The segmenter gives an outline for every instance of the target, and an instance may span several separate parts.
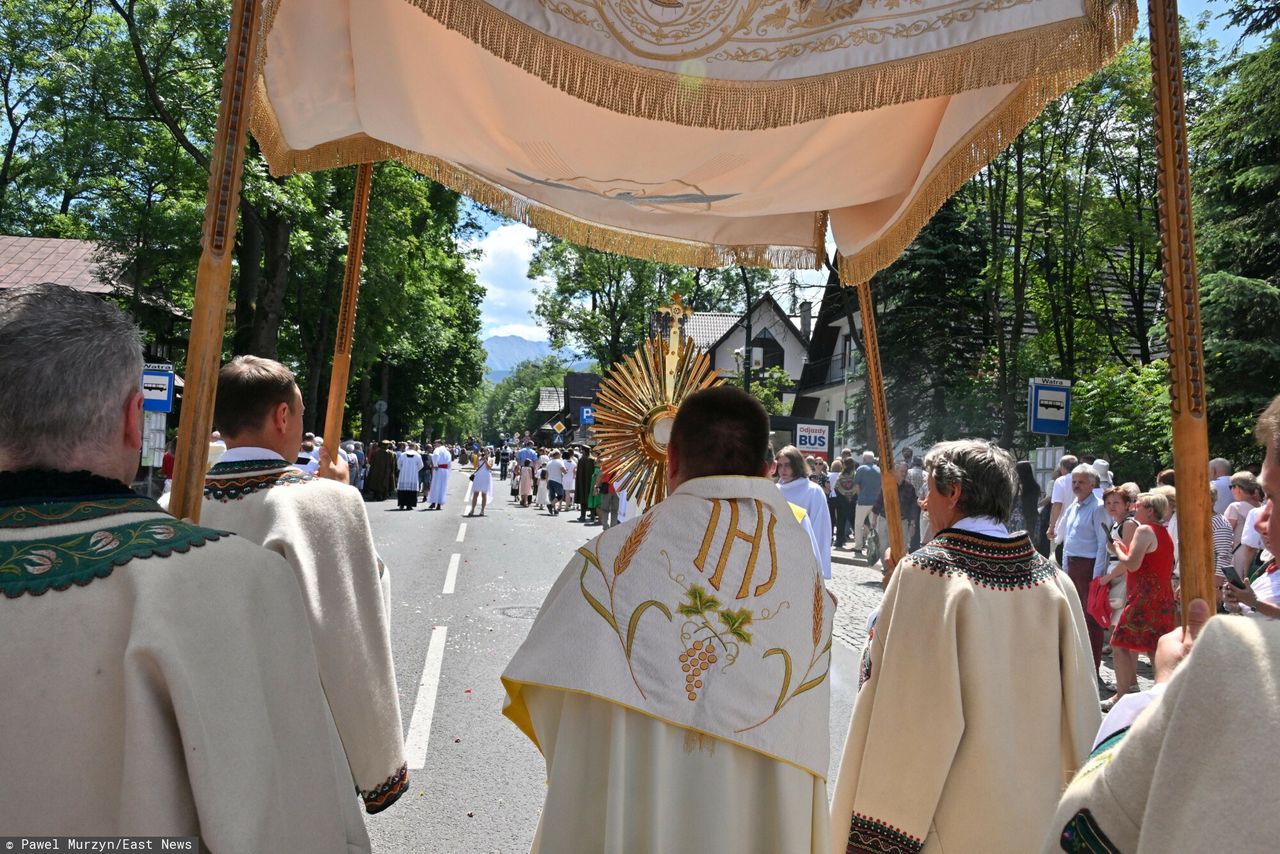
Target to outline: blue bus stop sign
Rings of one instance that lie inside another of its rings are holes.
[[[171,363],[145,363],[142,377],[142,389],[144,396],[144,411],[169,413],[172,409],[174,394],[174,375]]]
[[[1029,433],[1063,436],[1068,436],[1071,400],[1071,382],[1066,380],[1043,378],[1031,378],[1028,405]]]

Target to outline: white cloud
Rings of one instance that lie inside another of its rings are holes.
[[[486,294],[481,307],[483,334],[487,336],[498,334],[510,334],[537,340],[545,339],[547,335],[533,321],[531,312],[535,305],[534,288],[539,284],[527,276],[528,267],[534,253],[535,229],[520,223],[506,223],[490,231],[469,247],[479,249],[483,255],[472,264],[478,280],[486,288]]]
[[[548,340],[548,334],[543,328],[534,324],[526,324],[514,323],[497,326],[486,330],[485,337],[498,336],[517,336],[533,341]]]

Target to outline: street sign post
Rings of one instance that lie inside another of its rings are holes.
[[[580,409],[579,425],[586,426],[594,425],[595,421],[595,409],[591,406],[582,406]]]
[[[1060,436],[1068,436],[1071,401],[1071,382],[1067,380],[1044,378],[1030,378],[1029,383],[1028,412],[1028,429],[1030,433]]]
[[[144,395],[144,411],[151,412],[167,413],[172,411],[174,395],[174,380],[173,365],[169,363],[144,363],[141,382]]]

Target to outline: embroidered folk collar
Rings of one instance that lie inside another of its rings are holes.
[[[37,595],[85,585],[110,575],[115,567],[135,560],[184,552],[227,535],[221,532],[182,522],[165,513],[156,502],[136,495],[121,483],[84,472],[0,472],[0,593],[11,599],[27,594]]]
[[[204,498],[223,502],[240,499],[274,486],[305,483],[315,478],[292,464],[278,458],[274,459],[240,460],[228,462],[221,461],[210,470],[205,481]]]
[[[910,555],[908,559],[933,575],[942,576],[963,575],[979,586],[1007,591],[1034,587],[1053,577],[1057,571],[1054,565],[1038,554],[1025,533],[1004,537],[991,536],[949,528],[941,532],[929,543]]]

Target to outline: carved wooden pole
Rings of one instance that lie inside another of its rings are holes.
[[[357,167],[355,186],[343,287],[331,373],[324,433],[324,446],[335,460],[343,425],[360,282],[363,249],[369,200],[373,175],[373,164],[365,163]]]
[[[1206,411],[1202,339],[1188,166],[1178,18],[1176,0],[1149,0],[1149,18],[1153,72],[1154,119],[1158,168],[1159,215],[1166,303],[1174,457],[1176,472],[1180,571],[1185,624],[1187,603],[1196,598],[1215,601]]]
[[[867,388],[872,407],[877,439],[881,452],[882,483],[886,523],[888,528],[890,548],[895,559],[900,559],[907,554],[906,545],[901,527],[901,509],[898,502],[898,488],[880,359],[874,309],[869,281],[862,281],[857,286],[867,364]],[[883,555],[872,556],[872,563]]]
[[[196,279],[196,291],[187,356],[186,382],[179,428],[170,509],[175,516],[198,520],[207,465],[208,441],[212,426],[217,376],[221,361],[246,134],[251,106],[251,83],[256,74],[261,0],[234,0],[230,24],[216,133],[211,155],[201,254]]]

